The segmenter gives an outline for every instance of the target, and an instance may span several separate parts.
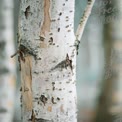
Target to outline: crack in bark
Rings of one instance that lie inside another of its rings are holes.
[[[26,9],[24,13],[26,18],[27,20],[28,18],[28,16],[30,12],[30,4]]]

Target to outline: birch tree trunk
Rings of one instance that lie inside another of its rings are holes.
[[[13,27],[13,0],[1,0],[0,3],[0,122],[12,122],[13,118],[14,99],[15,85],[15,60],[11,59],[10,56],[14,51]]]
[[[19,22],[19,50],[21,66],[21,71],[22,93],[22,121],[25,122],[77,122],[76,109],[76,84],[75,86],[76,80],[76,50],[74,44],[75,40],[74,31],[74,4],[75,6],[74,0],[21,0]]]

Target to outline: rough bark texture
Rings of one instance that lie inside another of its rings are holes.
[[[13,0],[1,0],[0,3],[0,122],[12,122],[13,116],[14,99],[15,83],[15,60],[10,58],[10,56],[14,51],[13,28]]]
[[[19,45],[20,45],[26,48],[21,51],[21,64],[22,98],[22,121],[25,122],[77,122],[76,111],[76,87],[75,83],[76,75],[76,50],[74,44],[75,40],[74,31],[74,0],[33,0],[21,0],[20,10],[19,25]]]

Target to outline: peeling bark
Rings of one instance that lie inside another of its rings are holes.
[[[21,59],[21,78],[22,84],[21,82],[22,88],[22,99],[23,105],[27,111],[32,111],[33,106],[32,103],[32,75],[31,72],[32,68],[31,64],[32,66],[32,61],[31,56],[27,56],[26,58],[25,56],[25,61],[22,61]]]
[[[50,27],[51,23],[49,10],[50,8],[50,3],[51,5],[50,0],[44,0],[44,9],[43,7],[44,11],[44,18],[43,23],[41,29],[41,36],[45,36],[46,31],[47,32],[50,32]]]

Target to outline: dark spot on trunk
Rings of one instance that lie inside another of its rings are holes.
[[[60,12],[59,15],[60,17],[62,14],[62,12]]]
[[[54,97],[51,98],[53,99],[51,99],[53,104],[56,104],[55,100],[54,102]]]
[[[53,43],[53,39],[54,38],[50,37],[49,42],[50,45],[54,44]]]
[[[91,4],[92,0],[88,0],[88,4]]]
[[[57,100],[60,100],[59,96],[58,98],[57,96]]]
[[[26,19],[28,19],[28,16],[30,12],[30,6],[28,6],[25,11],[25,13],[24,11]]]
[[[50,20],[53,22],[54,22],[57,20],[55,19]]]
[[[40,99],[41,101],[44,105],[44,107],[48,99],[43,95],[41,95]]]
[[[21,86],[20,91],[22,91],[22,87]]]
[[[4,51],[4,50],[6,43],[5,41],[0,41],[0,52]]]
[[[48,34],[51,35],[53,35],[53,33]]]
[[[6,111],[8,110],[4,108],[0,108],[0,114],[8,112]]]
[[[54,92],[55,89],[55,85],[54,87],[55,83],[56,82],[52,82],[52,89]]]
[[[41,58],[38,58],[38,60],[41,60]]]
[[[70,26],[68,25],[65,27],[68,28]]]
[[[60,28],[58,28],[58,32],[60,32]]]
[[[68,30],[68,32],[71,32],[71,30]]]
[[[39,74],[39,72],[35,71],[34,70],[34,74]]]
[[[44,41],[46,39],[44,37],[40,36],[39,35],[40,41]]]
[[[1,66],[0,71],[0,75],[6,74],[9,73],[9,69],[8,69],[5,67]]]

